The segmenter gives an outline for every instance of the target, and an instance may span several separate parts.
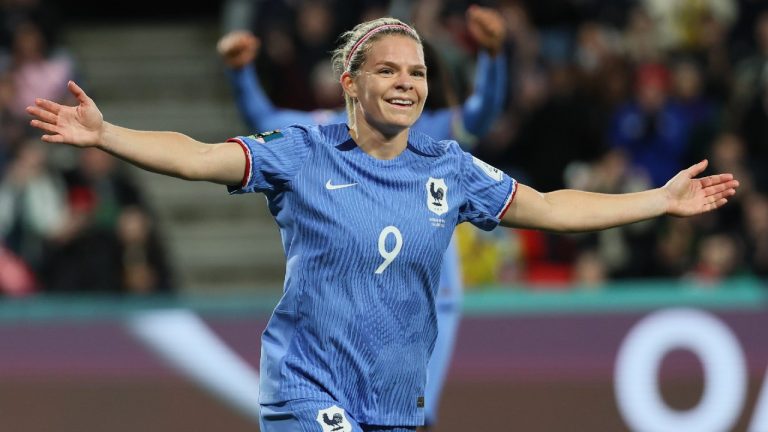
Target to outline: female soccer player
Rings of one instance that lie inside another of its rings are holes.
[[[443,94],[444,98],[429,98],[419,119],[412,125],[411,129],[437,139],[453,139],[466,149],[471,147],[476,139],[485,135],[502,112],[506,91],[507,62],[503,49],[506,30],[503,18],[498,11],[473,4],[466,13],[468,31],[482,50],[478,54],[473,94],[459,106],[451,86],[451,81],[435,50],[424,44],[426,65],[429,71],[427,81],[432,94]],[[310,112],[278,108],[273,105],[261,87],[253,64],[258,54],[260,42],[251,32],[241,30],[228,33],[219,40],[217,49],[228,68],[227,72],[240,113],[251,130],[263,131],[281,128],[294,124],[331,124],[348,122],[346,111],[315,110]],[[424,411],[426,426],[436,423],[440,397],[452,354],[461,315],[461,300],[463,292],[458,254],[453,240],[444,255],[439,285],[435,300],[438,330],[436,342],[429,362]]]
[[[426,70],[419,37],[414,29],[395,19],[378,19],[355,26],[335,54],[347,103],[349,123],[326,126],[296,126],[209,146],[176,132],[150,132],[127,129],[105,122],[94,102],[73,81],[67,85],[79,103],[71,107],[38,98],[27,110],[34,118],[30,124],[45,131],[42,141],[86,147],[95,146],[145,169],[185,179],[211,181],[229,186],[230,193],[263,191],[282,234],[287,261],[285,290],[262,337],[261,428],[262,432],[305,431],[413,431],[422,424],[426,368],[436,331],[434,300],[442,257],[456,224],[467,221],[487,231],[498,225],[568,232],[601,229],[664,215],[689,216],[722,207],[739,185],[729,173],[695,179],[706,167],[706,160],[680,172],[661,188],[630,194],[612,195],[563,190],[541,194],[460,150],[454,141],[438,141],[410,130],[422,110],[427,93]]]

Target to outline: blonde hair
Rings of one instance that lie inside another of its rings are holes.
[[[353,77],[358,75],[362,65],[365,61],[370,48],[375,41],[386,35],[401,35],[409,37],[415,41],[421,46],[422,42],[420,37],[414,28],[395,18],[385,17],[368,21],[357,25],[351,30],[344,33],[340,36],[340,43],[337,49],[333,51],[332,62],[333,68],[338,77],[347,72]],[[345,93],[345,104],[349,120],[354,124],[354,109],[353,100]]]

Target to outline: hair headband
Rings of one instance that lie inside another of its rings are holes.
[[[375,34],[381,31],[391,29],[397,29],[399,28],[404,30],[412,35],[416,36],[413,30],[409,27],[403,24],[384,24],[370,30],[359,39],[351,49],[348,55],[346,60],[344,69],[348,70],[351,60],[357,50],[371,37]]]

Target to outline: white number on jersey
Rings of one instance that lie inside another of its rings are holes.
[[[376,269],[375,274],[381,274],[393,261],[397,256],[401,250],[403,243],[402,235],[396,226],[386,226],[381,232],[378,241],[378,248],[380,255],[386,260]],[[390,251],[386,250],[386,242],[387,238],[391,233],[395,238],[395,243],[394,248]]]

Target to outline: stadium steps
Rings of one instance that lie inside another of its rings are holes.
[[[207,22],[141,23],[127,22],[102,26],[74,25],[67,30],[66,43],[80,70],[84,87],[96,101],[107,120],[128,127],[149,130],[173,130],[187,134],[205,142],[220,142],[231,136],[247,133],[239,117],[219,60],[215,52],[215,44],[219,34],[218,21]],[[143,188],[158,217],[181,288],[186,291],[280,289],[284,272],[284,259],[278,230],[267,209],[265,199],[259,195],[228,196],[223,186],[200,182],[188,182],[134,169],[133,173]]]

